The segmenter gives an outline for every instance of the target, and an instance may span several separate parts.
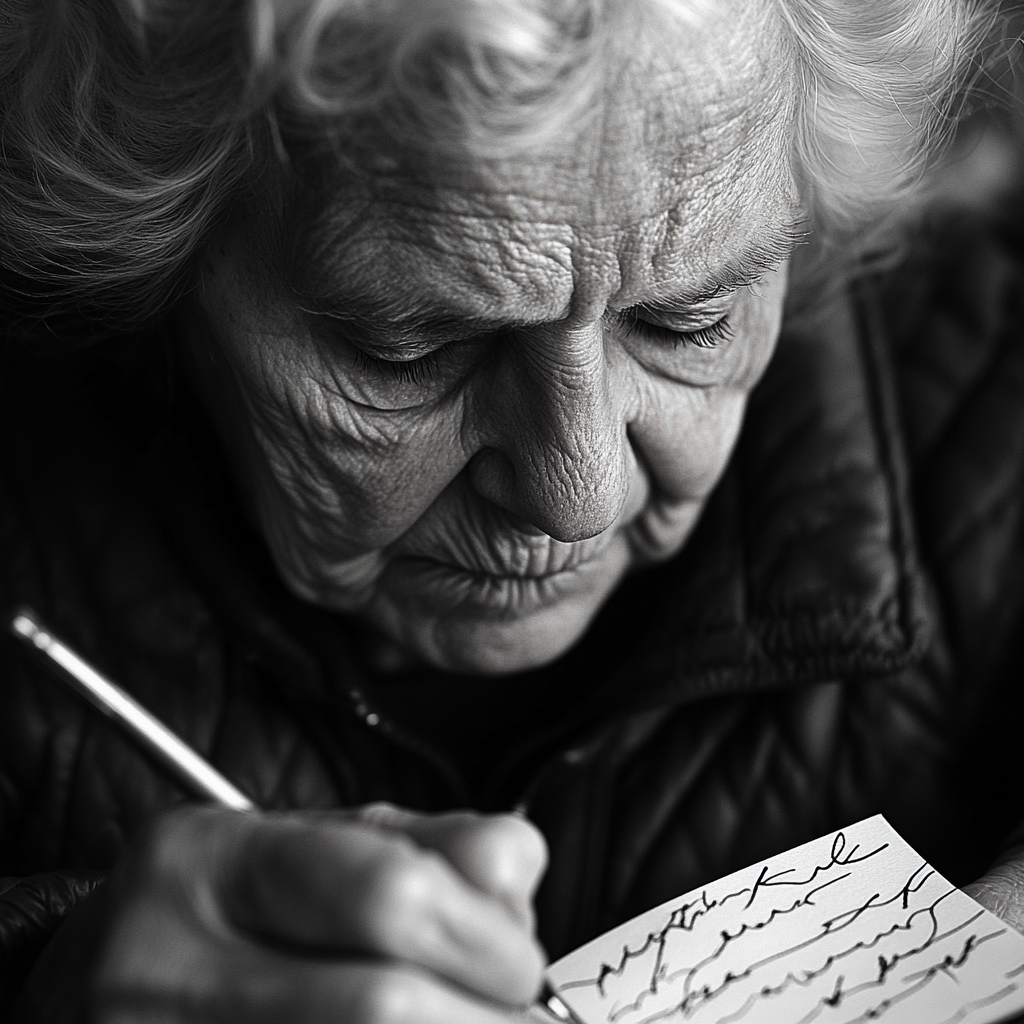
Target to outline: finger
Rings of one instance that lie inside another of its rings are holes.
[[[547,864],[548,857],[546,843],[540,831],[524,817],[512,814],[484,815],[469,810],[439,814],[419,814],[383,802],[362,807],[357,814],[360,819],[387,828],[403,831],[421,845],[441,853],[475,886],[501,900],[519,921],[532,931],[534,925],[533,898]]]
[[[524,1015],[475,998],[468,993],[440,983],[422,972],[406,967],[375,964],[348,964],[314,969],[305,964],[294,983],[287,986],[278,1004],[285,1012],[280,1016],[270,1016],[266,1022],[321,1021],[337,1021],[349,1024],[521,1024],[525,1024]]]
[[[1024,932],[1024,859],[1013,858],[994,867],[980,879],[963,887],[963,891],[1004,921],[1019,931]]]
[[[504,907],[466,881],[441,855],[421,848],[403,833],[382,830],[362,822],[285,816],[264,816],[239,840],[221,880],[222,900],[230,919],[242,928],[286,942],[313,949],[356,951],[399,959],[433,972],[484,997],[512,1005],[527,1004],[539,986],[544,960],[542,951],[527,930],[507,913]]]
[[[333,1021],[349,1024],[526,1024],[525,1013],[507,1011],[406,965],[299,957],[246,940],[229,949],[206,950],[205,955],[185,955],[180,963],[167,964],[165,974],[152,976],[142,985],[104,986],[99,993],[96,1008],[102,1020],[126,1023],[141,1020],[201,1020],[215,1024],[309,1024]]]

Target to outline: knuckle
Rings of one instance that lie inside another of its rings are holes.
[[[410,975],[393,970],[380,972],[364,986],[357,1000],[353,1024],[405,1024],[415,1019],[417,1007],[423,1002],[422,984]]]
[[[519,850],[522,861],[533,874],[540,874],[547,866],[549,853],[546,840],[542,832],[531,822],[526,818],[516,815],[509,815],[505,819]]]
[[[385,801],[377,801],[361,806],[356,813],[357,819],[371,825],[388,828],[400,823],[408,816],[408,812],[403,812],[395,804]]]
[[[157,868],[162,868],[174,863],[175,859],[174,853],[181,845],[182,822],[178,814],[172,813],[160,816],[151,822],[140,834],[136,846],[141,859]]]
[[[430,876],[437,873],[430,870],[425,858],[421,858],[411,853],[404,851],[383,859],[375,868],[374,889],[386,902],[415,912],[421,910],[429,901],[431,884],[434,880]]]
[[[436,901],[444,889],[443,870],[437,858],[429,854],[420,854],[399,846],[388,855],[380,858],[372,867],[370,881],[366,888],[366,907],[372,918],[368,923],[372,936],[389,952],[398,952],[405,949],[409,938],[431,914]]]
[[[532,890],[547,864],[547,846],[542,834],[528,820],[512,815],[490,817],[478,830],[474,838],[472,853],[477,868],[485,882],[486,888],[496,891],[525,894]]]
[[[191,866],[194,861],[201,863],[208,861],[220,832],[222,814],[207,808],[184,808],[160,815],[142,833],[138,848],[143,858],[159,871],[175,873],[185,865]],[[194,855],[198,850],[203,850],[203,856],[198,858]]]

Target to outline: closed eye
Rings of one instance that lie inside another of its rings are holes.
[[[371,355],[360,348],[353,346],[353,357],[356,367],[365,372],[386,374],[398,383],[419,385],[432,381],[438,377],[449,360],[450,353],[447,346],[443,345],[417,358],[405,360],[385,360]]]
[[[634,308],[618,315],[624,323],[627,337],[636,336],[677,347],[687,345],[708,349],[717,348],[722,342],[730,339],[734,335],[728,317],[724,315],[712,324],[692,329],[670,328],[646,319],[643,307]]]

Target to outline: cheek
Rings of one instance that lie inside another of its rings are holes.
[[[298,337],[231,325],[233,330],[223,331],[217,344],[219,372],[210,405],[266,531],[278,538],[278,547],[305,547],[307,554],[333,561],[353,557],[387,546],[406,531],[465,464],[460,438],[462,415],[458,399],[411,411],[379,412],[349,397],[342,377],[315,346]]]
[[[272,467],[293,508],[305,518],[309,532],[338,546],[337,552],[362,552],[384,547],[399,538],[422,514],[466,462],[458,437],[462,416],[455,403],[400,413],[384,413],[349,402],[320,373],[291,379],[282,392],[259,396],[256,404],[271,411],[269,417],[254,409],[253,417],[267,464]]]
[[[735,367],[731,379],[732,385],[749,392],[761,378],[774,352],[781,328],[788,283],[788,261],[777,270],[767,273],[758,284],[743,290],[733,316],[737,335],[747,340],[742,361]]]
[[[709,493],[725,468],[741,428],[747,397],[762,375],[773,353],[779,331],[786,288],[786,267],[767,275],[759,286],[743,293],[730,315],[736,335],[733,360],[723,384],[705,388],[688,386],[649,376],[642,385],[640,411],[630,426],[630,438],[653,476],[662,495],[670,501],[703,500]]]
[[[703,500],[717,481],[728,460],[741,424],[746,401],[746,391],[732,388],[717,388],[701,390],[654,381],[648,388],[642,411],[629,428],[630,439],[653,478],[660,496],[671,502]]]

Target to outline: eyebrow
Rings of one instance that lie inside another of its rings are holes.
[[[708,274],[707,279],[695,288],[686,288],[646,300],[641,304],[648,306],[683,311],[756,283],[769,271],[776,269],[789,258],[797,247],[806,241],[808,233],[800,219],[795,218],[779,226],[767,237],[750,243],[740,254]]]
[[[474,316],[425,298],[419,306],[411,308],[401,300],[367,294],[311,296],[299,290],[299,300],[312,303],[312,308],[302,306],[306,312],[336,321],[371,344],[385,343],[411,349],[425,347],[438,341],[465,340],[543,324],[568,317],[571,311],[567,306],[561,317],[540,319]],[[710,273],[699,286],[671,291],[638,302],[627,308],[644,307],[683,312],[755,283],[786,260],[807,235],[795,218],[779,226],[767,237],[750,243],[741,254]]]

